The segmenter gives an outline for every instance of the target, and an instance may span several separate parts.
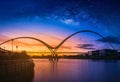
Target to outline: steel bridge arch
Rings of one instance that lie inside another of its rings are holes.
[[[94,31],[88,30],[83,30],[76,32],[70,35],[63,40],[59,45],[55,47],[56,51],[58,50],[60,46],[64,44],[65,42],[66,41],[72,37],[80,33],[87,32],[95,34],[101,37],[110,45],[112,49],[115,49],[111,43],[102,35]]]
[[[0,44],[0,46],[10,41],[13,41],[19,39],[32,39],[42,43],[43,44],[49,49],[50,49],[54,48],[52,47],[43,41],[39,39],[31,37],[18,37],[16,38],[15,38],[5,41],[4,42]]]
[[[13,41],[19,39],[25,39],[23,38],[28,39],[32,39],[37,41],[43,44],[50,50],[52,56],[53,58],[56,54],[55,50],[54,52],[54,47],[53,47],[49,45],[43,41],[39,39],[32,37],[15,37],[17,38],[13,38],[9,40],[5,41],[4,42],[0,44],[0,46],[10,41]]]
[[[77,32],[76,32],[70,35],[63,40],[60,44],[55,47],[52,47],[43,41],[39,39],[32,37],[19,37],[8,40],[0,44],[0,46],[3,44],[7,43],[7,42],[16,40],[17,39],[22,39],[26,38],[35,40],[40,42],[46,46],[51,52],[54,56],[55,55],[57,50],[58,50],[60,46],[64,44],[65,40],[66,41],[75,35],[80,34],[78,33],[89,32],[95,34],[103,38],[112,48],[113,49],[115,49],[113,46],[105,37],[98,33],[94,31],[88,30],[82,30]]]

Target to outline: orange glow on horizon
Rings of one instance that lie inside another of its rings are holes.
[[[27,32],[23,33],[25,32],[22,33],[21,31],[20,35],[18,32],[18,34],[16,33],[15,35],[10,33],[5,34],[10,36],[6,36],[4,39],[4,36],[1,38],[0,39],[1,44],[2,42],[10,39],[13,38],[24,36],[26,35],[32,37],[39,39],[40,39],[48,44],[53,47],[57,46],[66,36],[55,35],[49,34],[36,34],[35,32],[29,33],[31,32],[25,33]],[[35,52],[50,52],[48,48],[46,46],[39,42],[31,39],[17,39],[19,40],[14,40],[13,46],[13,50],[16,51],[20,51]],[[71,39],[69,40],[62,45],[58,50],[58,52],[86,52],[86,50],[77,48],[75,43],[76,43],[79,41],[76,39]],[[3,47],[1,48],[5,47],[6,50],[12,50],[11,47],[12,47],[11,42],[11,41],[7,43],[1,46]],[[80,43],[84,43],[81,41],[78,42]],[[18,46],[18,48],[15,47]]]

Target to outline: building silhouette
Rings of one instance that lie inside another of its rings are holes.
[[[89,55],[98,56],[114,56],[118,55],[118,51],[117,50],[109,49],[100,49],[102,50],[89,51],[88,53]]]

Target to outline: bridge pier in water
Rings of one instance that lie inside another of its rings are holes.
[[[56,51],[56,49],[53,49],[49,48],[50,52],[51,52],[51,56],[50,56],[49,60],[53,62],[57,62],[59,59],[58,55]]]

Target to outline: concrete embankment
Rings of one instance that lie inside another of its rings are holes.
[[[0,82],[32,82],[32,81],[34,74],[34,65],[33,60],[29,59],[25,60],[1,60],[0,63]]]

